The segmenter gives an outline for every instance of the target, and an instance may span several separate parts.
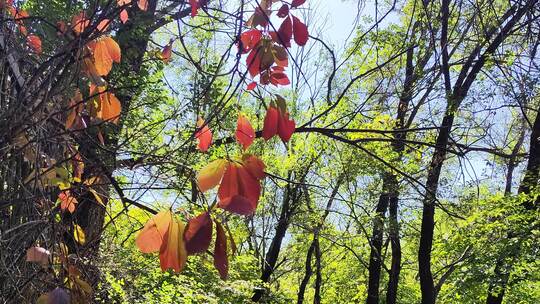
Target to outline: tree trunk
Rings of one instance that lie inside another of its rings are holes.
[[[284,192],[283,201],[279,219],[276,227],[276,231],[264,260],[263,270],[261,276],[261,281],[265,283],[269,282],[271,276],[274,271],[279,255],[281,249],[281,245],[287,231],[293,213],[297,205],[299,197],[299,187],[292,188],[288,185]],[[255,290],[254,294],[251,301],[258,302],[265,293],[265,289],[261,288]]]
[[[386,304],[395,304],[397,300],[397,294],[399,279],[401,268],[401,247],[399,234],[398,211],[398,204],[399,200],[397,187],[395,191],[391,191],[389,202],[389,238],[391,243],[392,257],[388,285],[387,287]],[[396,179],[391,183],[397,186],[398,185],[396,177],[394,176],[391,178]]]
[[[304,301],[305,291],[306,289],[312,274],[313,274],[312,265],[312,259],[313,253],[315,249],[315,238],[316,236],[314,234],[314,238],[311,243],[307,253],[305,265],[305,273],[302,281],[299,287],[298,297],[297,302],[297,304],[302,304]]]
[[[366,304],[379,304],[379,289],[381,266],[383,261],[382,256],[383,235],[385,214],[387,210],[389,202],[389,196],[387,186],[389,177],[385,177],[383,183],[383,191],[380,196],[376,209],[376,214],[373,220],[373,230],[370,243],[371,247],[370,255],[367,297]]]
[[[540,114],[537,114],[534,122],[530,139],[530,145],[529,158],[524,177],[518,190],[518,194],[530,194],[538,185],[538,181],[540,177]],[[494,270],[495,276],[495,282],[492,282],[489,286],[486,304],[502,304],[505,293],[505,290],[508,283],[513,266],[512,261],[518,258],[519,252],[519,248],[511,260],[502,256],[498,259]],[[506,191],[510,192],[511,188],[511,179],[509,182],[508,178],[512,178],[513,172],[516,165],[515,158],[511,158],[508,165]],[[528,200],[523,204],[527,211],[538,207],[536,203],[531,200]],[[517,154],[523,140],[524,130],[512,152],[513,155]],[[510,231],[508,238],[515,238]],[[540,113],[540,107],[536,113]]]

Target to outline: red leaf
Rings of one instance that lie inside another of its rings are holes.
[[[191,17],[195,17],[198,13],[199,3],[198,5],[198,0],[190,0],[191,12]]]
[[[264,172],[265,166],[262,160],[255,156],[253,155],[247,154],[243,156],[243,165],[246,170],[255,178],[259,180],[263,179],[265,177],[265,173]]]
[[[219,273],[221,278],[225,280],[228,275],[228,268],[227,245],[227,238],[224,230],[222,226],[219,222],[216,222],[216,238],[214,254],[214,265]]]
[[[262,133],[262,137],[266,140],[268,140],[278,133],[278,119],[279,113],[276,107],[270,106],[267,111],[264,122],[264,125]]]
[[[205,124],[204,120],[201,118],[199,118],[197,124],[197,128],[200,128],[199,129],[195,134],[195,138],[197,138],[199,142],[198,143],[198,149],[203,152],[206,152],[209,148],[212,142],[212,133],[207,124]]]
[[[248,67],[249,74],[253,77],[260,73],[260,65],[261,61],[259,53],[260,52],[260,48],[254,48],[250,53],[246,59],[246,63]]]
[[[297,7],[305,3],[307,1],[305,0],[293,0],[291,4],[291,6],[294,7],[292,8]]]
[[[289,12],[289,6],[287,4],[283,4],[279,10],[278,11],[277,16],[281,18],[288,16]]]
[[[247,90],[250,91],[256,88],[257,84],[257,82],[252,82],[247,86]]]
[[[235,195],[219,202],[218,206],[223,209],[236,214],[243,215],[247,216],[252,215],[256,207],[250,200],[245,197],[239,195]]]
[[[255,210],[260,196],[261,190],[260,182],[253,176],[250,173],[244,166],[240,166],[238,171],[239,185],[239,194],[249,200],[251,209],[248,213],[248,215],[253,213]]]
[[[230,162],[221,183],[218,193],[219,201],[218,206],[225,210],[242,215],[251,215],[255,211],[260,194],[261,189],[259,181],[252,176],[247,169],[237,164]]]
[[[294,23],[293,22],[294,35],[294,39],[296,43],[300,46],[304,46],[307,42],[309,37],[308,29],[306,25],[300,21],[297,17],[293,16],[292,16]]]
[[[290,81],[285,73],[279,72],[275,73],[275,72],[271,74],[270,79],[271,83],[276,86],[279,85],[285,86],[290,84]]]
[[[242,54],[248,53],[253,48],[258,45],[262,37],[262,34],[260,30],[256,29],[251,29],[241,34],[240,39],[241,45],[241,50]]]
[[[218,196],[221,202],[222,201],[235,195],[239,194],[238,187],[238,166],[230,161],[226,166],[225,172],[222,179],[220,186],[218,190]]]
[[[188,255],[205,252],[209,247],[211,241],[212,233],[213,223],[208,212],[206,212],[190,220],[184,233],[185,246],[187,251]]]
[[[41,40],[38,36],[34,35],[30,35],[27,37],[27,41],[29,46],[32,50],[33,52],[37,54],[41,54],[42,50],[42,44]]]
[[[278,130],[279,136],[282,140],[284,142],[288,142],[295,130],[295,123],[294,121],[289,119],[289,113],[285,113],[281,115],[280,114],[279,121]]]
[[[293,34],[293,26],[290,18],[288,16],[283,22],[280,27],[278,31],[278,43],[279,43],[286,47],[291,47],[291,41]]]
[[[249,147],[253,142],[255,138],[255,133],[248,119],[242,114],[240,114],[237,121],[237,128],[235,133],[237,141],[242,145],[244,150],[247,150]]]

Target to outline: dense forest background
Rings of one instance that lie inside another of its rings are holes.
[[[540,303],[540,187],[540,2],[536,0],[407,0],[359,1],[299,0],[0,0],[0,303],[338,303]]]

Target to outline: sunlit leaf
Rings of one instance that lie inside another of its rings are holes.
[[[75,33],[78,34],[82,33],[85,29],[89,26],[90,22],[86,17],[83,11],[73,17],[71,23],[72,28]]]
[[[168,230],[172,220],[172,215],[170,211],[161,211],[147,222],[144,227],[139,233],[135,241],[136,246],[144,253],[156,252],[160,250],[164,238]]]
[[[255,138],[255,132],[250,123],[248,119],[242,114],[240,114],[237,120],[237,126],[235,134],[237,141],[242,145],[244,150],[247,150],[249,147],[253,142]]]
[[[180,272],[184,267],[186,262],[187,254],[185,247],[183,236],[184,230],[184,224],[180,222],[175,219],[173,219],[169,226],[160,249],[160,262],[161,268],[164,272],[168,269],[172,269],[176,272]]]
[[[267,112],[264,121],[264,125],[262,133],[262,137],[266,140],[268,140],[278,133],[278,127],[279,113],[278,109],[272,106],[270,106],[267,110]]]
[[[246,89],[249,91],[253,90],[254,89],[257,87],[257,82],[252,82],[249,84],[248,85]]]
[[[255,156],[253,155],[247,154],[243,156],[243,160],[242,162],[245,169],[256,179],[263,179],[265,176],[265,171],[264,173],[265,166],[262,160]]]
[[[121,59],[121,51],[119,46],[115,40],[108,36],[105,36],[91,41],[88,45],[92,52],[95,66],[97,71],[99,75],[104,76],[108,75],[112,68],[113,62],[119,63]]]
[[[217,186],[220,182],[222,178],[225,171],[226,166],[228,162],[224,159],[219,159],[213,161],[200,170],[197,176],[197,180],[199,188],[202,192],[204,192]]]
[[[163,49],[161,53],[161,58],[164,63],[168,63],[170,60],[172,53],[172,46],[173,40],[171,40]]]
[[[209,148],[212,142],[212,133],[208,126],[202,118],[199,118],[197,122],[197,128],[199,129],[195,134],[195,138],[199,139],[198,140],[198,149],[203,152],[206,152]]]

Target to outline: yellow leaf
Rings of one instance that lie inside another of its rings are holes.
[[[83,230],[79,225],[75,224],[74,223],[74,228],[73,233],[75,241],[82,245],[85,243],[85,234]]]
[[[208,164],[203,168],[199,172],[197,176],[197,180],[199,188],[202,192],[204,192],[217,186],[220,182],[224,174],[226,166],[228,161],[224,159],[218,159]]]
[[[88,190],[92,193],[95,198],[97,202],[103,206],[105,206],[101,197],[94,189],[90,188]]]

